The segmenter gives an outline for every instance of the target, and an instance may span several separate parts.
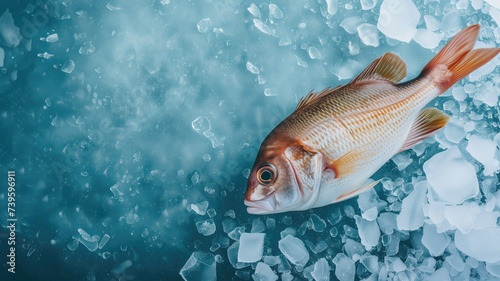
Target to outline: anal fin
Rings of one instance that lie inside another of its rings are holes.
[[[409,149],[426,138],[432,135],[442,128],[446,125],[450,117],[444,113],[435,108],[428,108],[421,111],[417,117],[412,125],[409,133],[404,143],[399,152]]]
[[[356,188],[355,189],[341,195],[336,199],[335,199],[333,203],[335,203],[346,200],[353,197],[358,195],[367,190],[373,187],[379,183],[380,181],[381,180],[374,181],[370,179],[367,180],[367,181],[363,183],[360,187]]]

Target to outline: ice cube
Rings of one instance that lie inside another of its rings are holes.
[[[361,239],[361,243],[364,245],[366,250],[370,250],[377,245],[380,237],[380,230],[376,220],[371,221],[367,220],[357,215],[354,216],[354,217],[358,230],[359,235]]]
[[[500,2],[499,2],[495,0],[483,0],[490,5],[495,8],[500,9]]]
[[[260,8],[259,10],[258,6],[253,3],[251,3],[251,5],[246,9],[255,17],[260,17],[261,15]]]
[[[98,248],[101,249],[103,248],[110,239],[110,236],[108,234],[104,234],[104,235],[98,245]]]
[[[211,126],[210,122],[208,118],[204,116],[199,116],[194,120],[192,122],[192,128],[197,132],[202,134],[211,130]]]
[[[115,266],[112,270],[114,273],[119,274],[123,273],[126,269],[133,265],[133,262],[131,260],[127,260]],[[182,269],[181,270],[182,272]]]
[[[320,52],[316,47],[312,46],[310,48],[309,46],[307,50],[309,55],[311,59],[321,59],[322,57],[321,53]]]
[[[50,43],[57,42],[58,40],[58,35],[59,34],[56,33],[48,35],[45,39],[45,41]]]
[[[439,30],[441,27],[441,22],[433,16],[431,15],[424,15],[424,19],[427,29],[433,32]]]
[[[449,272],[446,268],[441,268],[437,270],[427,279],[425,280],[429,281],[451,281],[451,280]]]
[[[349,238],[347,238],[344,247],[345,251],[350,258],[354,260],[360,259],[358,258],[366,252],[365,247],[360,243],[353,240]]]
[[[260,218],[256,218],[252,220],[252,226],[251,231],[252,233],[257,232],[264,232],[266,228],[265,224],[263,222]]]
[[[199,233],[203,234],[205,236],[209,236],[215,233],[216,229],[216,226],[213,219],[208,219],[202,221],[196,222],[196,226]]]
[[[447,124],[444,129],[444,133],[447,139],[452,142],[456,144],[460,143],[460,141],[464,138],[466,134],[462,124],[458,123],[460,122],[453,118],[452,118]]]
[[[480,230],[472,230],[468,233],[462,233],[459,229],[455,233],[455,244],[458,249],[465,254],[474,258],[480,261],[484,261],[490,263],[500,262],[500,240],[497,238],[500,237],[500,227],[497,225]]]
[[[17,47],[20,43],[23,37],[20,32],[20,30],[15,24],[12,15],[7,8],[4,13],[0,17],[0,42],[7,47],[12,48]]]
[[[62,71],[69,74],[70,73],[73,71],[75,67],[75,62],[74,64],[73,60],[70,59],[66,61],[65,62],[61,68],[61,72]]]
[[[363,10],[369,10],[373,9],[376,5],[378,0],[361,0],[361,6]]]
[[[253,273],[252,278],[256,281],[273,281],[278,280],[278,277],[270,267],[270,266],[262,262],[259,262],[256,267],[255,270],[254,275]]]
[[[492,107],[496,106],[498,102],[500,89],[496,86],[490,81],[486,81],[480,88],[474,96],[474,99],[480,101],[489,106]]]
[[[378,30],[376,26],[372,24],[365,23],[361,23],[357,28],[358,34],[361,40],[365,45],[370,46],[376,47],[379,46],[379,39]]]
[[[212,20],[211,22],[210,18],[203,18],[197,23],[197,27],[198,31],[202,33],[206,33],[212,25]]]
[[[492,275],[496,277],[500,277],[500,262],[496,262],[498,263],[486,263],[486,270]]]
[[[432,49],[436,48],[439,44],[442,38],[442,36],[431,31],[427,29],[417,29],[417,31],[413,39],[424,48],[428,49]]]
[[[441,256],[445,250],[448,246],[451,240],[450,236],[446,233],[437,233],[436,226],[431,224],[425,223],[423,229],[422,244],[428,249],[429,253],[433,256]]]
[[[328,14],[333,15],[335,15],[338,10],[338,0],[326,0],[327,8],[327,10]]]
[[[250,263],[258,261],[262,258],[265,233],[242,233],[240,237],[240,243],[238,251],[238,262]]]
[[[311,214],[309,220],[311,223],[312,229],[316,232],[323,232],[326,228],[327,225],[326,224],[325,220],[324,220],[317,215],[315,214]]]
[[[465,202],[461,205],[454,205],[446,206],[444,213],[445,217],[451,226],[455,227],[463,233],[468,233],[473,227],[475,223],[476,219],[480,212],[479,207],[476,202]]]
[[[339,281],[353,281],[355,276],[355,266],[353,261],[344,254],[343,253],[339,253],[334,257],[333,262],[336,266],[335,269],[335,275]]]
[[[469,140],[466,150],[478,161],[484,166],[484,175],[488,176],[492,175],[500,169],[500,164],[498,159],[495,159],[495,154],[497,151],[496,145],[494,140],[487,139],[481,136],[475,135],[471,135]]]
[[[201,202],[193,204],[190,205],[191,209],[192,210],[199,215],[205,215],[206,213],[207,207],[208,209],[209,203],[206,201],[202,201],[204,202]]]
[[[414,185],[414,189],[402,202],[402,207],[401,211],[397,217],[397,223],[398,229],[403,230],[416,230],[420,228],[424,223],[425,217],[423,211],[424,204],[426,203],[426,199],[427,185],[426,181],[422,181]]]
[[[389,212],[383,212],[385,213],[381,213],[377,219],[377,221],[382,232],[386,234],[392,234],[394,231],[394,229],[397,229],[397,216],[395,213]]]
[[[249,266],[249,264],[247,263],[238,262],[239,246],[240,245],[239,242],[234,242],[232,245],[227,248],[227,257],[231,265],[236,269],[241,269]]]
[[[387,37],[408,43],[413,38],[417,31],[416,27],[419,22],[420,16],[419,10],[411,0],[384,0],[381,5],[380,10],[380,14],[378,19],[377,28]]]
[[[410,153],[406,152],[401,152],[403,153],[399,153],[392,157],[391,159],[397,166],[399,171],[402,171],[408,167],[413,161],[414,160],[410,157]]]
[[[319,260],[315,262],[314,266],[314,270],[311,273],[311,275],[315,281],[329,281],[330,279],[330,268],[328,264],[328,261],[324,258],[320,258]]]
[[[259,74],[260,72],[258,68],[259,67],[257,67],[252,63],[248,61],[246,64],[246,66],[247,70],[254,74]]]
[[[279,19],[283,18],[283,13],[277,5],[273,4],[269,4],[269,13],[270,17],[275,19]]]
[[[303,241],[297,238],[287,234],[287,236],[278,241],[278,246],[283,255],[293,264],[296,265],[305,266],[309,259],[309,254],[305,246]]]
[[[366,269],[372,273],[377,273],[379,270],[378,257],[373,255],[369,255],[371,256],[362,256],[360,260],[360,262],[364,265]]]
[[[351,17],[345,18],[340,24],[340,26],[344,28],[344,30],[350,34],[355,34],[357,31],[358,33],[358,26],[364,22],[363,18],[362,18],[358,16],[353,16]]]
[[[274,34],[273,30],[268,26],[265,24],[259,19],[253,19],[254,26],[259,30],[265,34],[272,35]]]
[[[476,196],[479,192],[479,186],[478,181],[474,167],[464,159],[458,147],[454,146],[442,152],[436,154],[423,164],[423,169],[427,177],[431,198],[435,201],[454,204],[459,204],[468,199]],[[455,176],[460,174],[460,177]]]
[[[182,268],[179,273],[185,281],[198,280],[213,280],[213,281],[217,280],[216,269],[216,264],[214,255],[212,253],[197,251],[193,252],[188,260]]]

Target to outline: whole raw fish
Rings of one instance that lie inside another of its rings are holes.
[[[378,181],[369,179],[384,163],[397,153],[408,149],[445,126],[450,117],[435,108],[424,108],[431,100],[444,92],[458,81],[493,58],[500,52],[500,48],[492,48],[472,50],[480,29],[479,25],[472,25],[461,31],[424,67],[419,76],[410,81],[396,84],[406,76],[406,64],[396,55],[388,53],[377,59],[347,85],[325,90],[319,93],[310,93],[300,101],[295,111],[270,132],[262,144],[250,175],[244,201],[249,213],[264,214],[303,210],[332,204],[352,197],[376,185]]]

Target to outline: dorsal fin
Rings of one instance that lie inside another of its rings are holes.
[[[359,81],[370,80],[387,80],[396,83],[403,79],[406,75],[406,65],[404,61],[396,55],[391,53],[387,53],[373,61],[368,67],[349,83],[352,84]]]
[[[314,102],[322,97],[323,97],[331,93],[341,87],[343,86],[338,86],[334,88],[327,88],[322,91],[318,93],[310,92],[304,97],[300,100],[295,110],[296,111],[305,106],[309,104]]]

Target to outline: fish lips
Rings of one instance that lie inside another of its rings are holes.
[[[248,207],[246,211],[250,214],[266,214],[274,212],[276,207],[276,201],[275,201],[273,196],[270,196],[263,199],[256,201],[254,201],[244,200],[244,204]]]

